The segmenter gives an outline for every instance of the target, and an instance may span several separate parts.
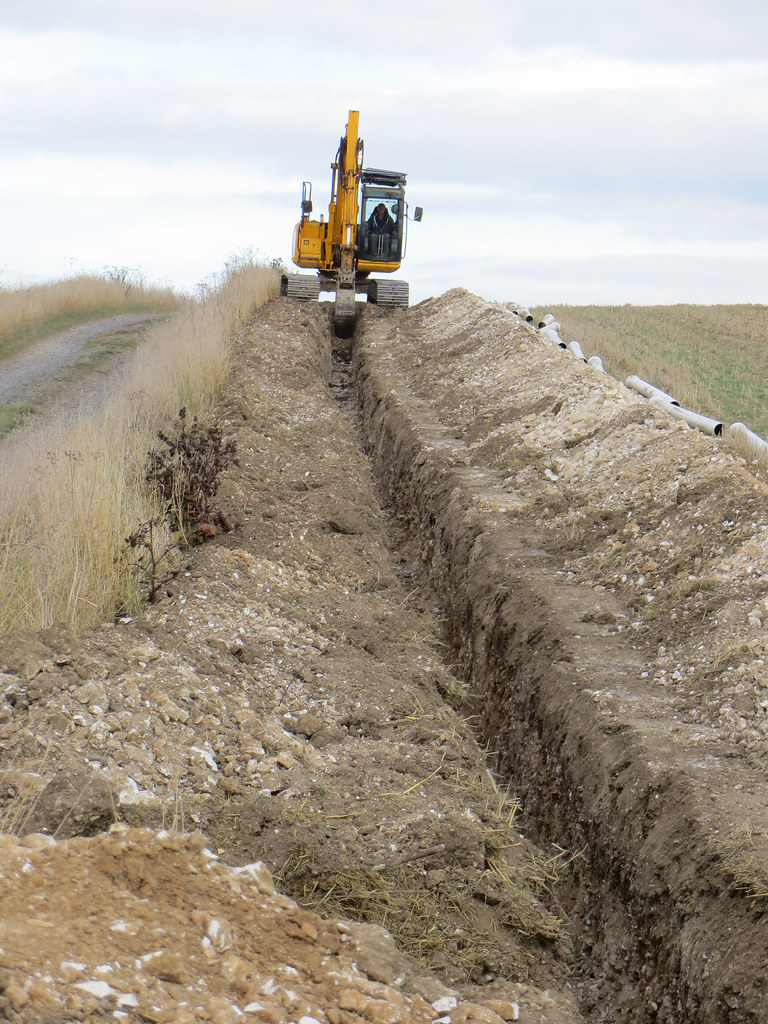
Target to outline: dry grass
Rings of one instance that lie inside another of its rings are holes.
[[[730,881],[730,888],[740,892],[763,905],[768,896],[768,870],[766,870],[766,854],[768,850],[768,834],[763,830],[755,831],[746,826],[741,832],[727,839],[719,837],[710,837],[710,844]]]
[[[578,340],[586,356],[600,355],[607,371],[619,379],[635,374],[673,395],[683,406],[730,423],[738,420],[765,437],[768,432],[768,387],[768,305],[684,305],[668,306],[564,306],[540,307],[535,316],[551,310],[562,326],[561,334],[566,341]]]
[[[530,887],[531,876],[503,860],[492,863],[479,879],[468,879],[460,865],[442,871],[442,881],[428,886],[423,872],[406,866],[382,873],[342,859],[334,869],[319,862],[314,848],[298,845],[276,874],[277,885],[308,909],[323,916],[338,917],[382,925],[393,935],[399,946],[440,975],[454,978],[458,966],[469,981],[477,981],[490,965],[502,977],[527,977],[540,948],[564,943],[564,930],[559,920],[543,907]],[[487,916],[492,916],[495,925],[488,929]]]
[[[278,278],[274,269],[248,263],[230,268],[200,302],[190,302],[172,318],[150,330],[108,397],[99,404],[56,414],[42,426],[19,430],[5,443],[0,462],[0,515],[5,526],[0,541],[0,633],[24,626],[40,628],[62,621],[78,631],[111,618],[118,607],[135,608],[138,600],[127,560],[122,554],[124,537],[154,514],[144,481],[145,458],[160,426],[170,421],[184,405],[191,415],[206,417],[227,374],[232,336],[241,328],[250,311],[278,292]]]
[[[134,280],[126,273],[117,270],[104,276],[82,275],[68,280],[22,288],[0,288],[0,358],[6,358],[17,353],[35,341],[82,322],[118,312],[176,308],[184,301],[169,288],[145,286],[140,280]]]

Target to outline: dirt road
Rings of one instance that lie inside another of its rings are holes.
[[[116,372],[126,351],[120,344],[127,337],[132,337],[156,317],[151,313],[126,313],[82,324],[41,340],[22,352],[0,363],[0,405],[18,405],[41,411],[53,402],[78,401],[87,392],[104,386],[105,379]],[[99,366],[96,372],[89,366],[78,365],[78,361],[89,342],[93,345],[95,354],[100,355]]]
[[[277,299],[257,314],[239,341],[234,373],[218,416],[240,455],[219,494],[235,530],[205,545],[146,615],[76,639],[63,630],[0,639],[0,730],[5,828],[58,836],[0,844],[0,1009],[11,1020],[330,1021],[708,1022],[765,1020],[764,970],[766,682],[763,618],[768,608],[765,487],[740,461],[547,343],[504,308],[458,291],[399,314],[364,308],[354,347],[352,393],[344,363],[330,363],[330,310]]]

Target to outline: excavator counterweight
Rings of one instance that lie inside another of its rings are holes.
[[[357,294],[365,295],[368,302],[392,308],[403,308],[409,305],[409,287],[406,281],[372,277],[372,273],[389,274],[397,271],[405,254],[407,236],[408,206],[405,200],[406,174],[399,172],[363,167],[364,144],[358,133],[359,112],[350,110],[345,134],[341,139],[332,168],[331,196],[327,219],[312,220],[312,187],[310,182],[303,182],[301,206],[302,216],[294,231],[293,261],[298,267],[316,270],[314,275],[284,274],[281,283],[281,293],[300,301],[317,299],[321,292],[335,292],[334,328],[339,336],[350,336],[354,326]],[[422,209],[417,207],[412,220],[421,221]]]

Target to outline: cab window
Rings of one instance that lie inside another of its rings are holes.
[[[361,230],[362,244],[359,255],[363,259],[386,261],[399,261],[400,257],[402,241],[401,212],[401,203],[395,198],[383,196],[367,195],[363,202]]]

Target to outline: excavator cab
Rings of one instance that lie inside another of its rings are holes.
[[[360,208],[360,222],[358,228],[358,267],[361,271],[381,269],[381,264],[399,264],[405,254],[406,232],[406,209],[404,189],[406,175],[397,173],[372,170],[362,170],[362,190]],[[374,263],[371,267],[364,266],[368,262]]]

